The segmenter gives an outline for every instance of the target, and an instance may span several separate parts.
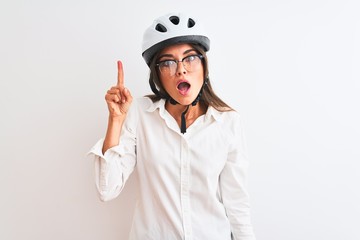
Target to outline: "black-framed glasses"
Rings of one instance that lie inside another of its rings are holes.
[[[202,59],[204,58],[204,56],[200,54],[193,54],[195,55],[190,55],[185,57],[181,60],[169,59],[158,62],[156,65],[161,73],[161,74],[168,75],[172,76],[175,75],[178,67],[178,63],[181,62],[186,71],[191,72],[197,71],[200,68]]]

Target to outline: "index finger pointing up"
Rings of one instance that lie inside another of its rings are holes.
[[[118,76],[117,85],[119,86],[123,86],[124,84],[124,79],[123,66],[121,61],[119,61],[121,60],[117,61],[118,72]]]

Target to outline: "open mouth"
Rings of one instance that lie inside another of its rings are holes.
[[[191,86],[188,82],[182,81],[183,82],[179,82],[177,86],[177,88],[180,93],[180,94],[185,95],[186,95],[186,94],[189,90]]]

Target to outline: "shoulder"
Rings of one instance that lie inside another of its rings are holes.
[[[134,98],[132,103],[131,108],[135,110],[135,109],[139,111],[140,110],[141,112],[141,110],[145,111],[153,106],[153,104],[154,104],[150,98],[146,97],[137,97],[139,98]]]
[[[234,110],[230,111],[224,112],[221,112],[221,117],[222,132],[225,137],[229,142],[229,151],[237,151],[241,150],[243,153],[245,157],[246,155],[246,136],[245,132],[246,132],[244,124],[244,119],[243,115],[239,112]]]
[[[244,134],[244,119],[243,115],[239,112],[234,110],[226,111],[221,112],[214,109],[214,117],[221,127],[223,134],[230,138],[237,138],[242,135]]]
[[[134,132],[137,128],[140,120],[144,117],[144,113],[148,111],[148,109],[152,107],[152,102],[149,98],[145,97],[137,97],[139,98],[134,98],[127,114],[125,122],[124,127]]]
[[[131,112],[136,112],[137,115],[145,115],[148,113],[154,112],[155,110],[159,108],[160,109],[164,108],[164,101],[162,100],[157,101],[153,102],[154,101],[150,98],[146,96],[142,97],[139,97],[133,100],[131,108]]]
[[[243,116],[238,111],[234,110],[219,111],[213,108],[211,109],[212,113],[212,114],[216,120],[222,123],[222,125],[230,127],[236,125],[242,125],[243,121]]]
[[[140,106],[144,107],[149,106],[152,101],[151,102],[150,98],[146,97],[136,97],[138,98],[134,98],[133,103],[135,104],[133,105]]]

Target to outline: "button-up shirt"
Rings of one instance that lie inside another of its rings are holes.
[[[129,176],[136,167],[137,171],[139,193],[130,234],[130,239],[143,240],[176,240],[180,239],[189,240],[255,240],[251,224],[249,200],[247,189],[247,177],[248,161],[242,121],[239,113],[235,111],[219,112],[210,106],[205,114],[199,117],[187,128],[186,133],[182,134],[176,121],[165,108],[165,101],[161,100],[153,103],[149,98],[143,97],[133,102],[129,111],[121,132],[119,145],[111,148],[102,154],[103,139],[100,139],[90,151],[95,160],[95,180],[101,200],[106,201],[116,198],[122,190]]]

